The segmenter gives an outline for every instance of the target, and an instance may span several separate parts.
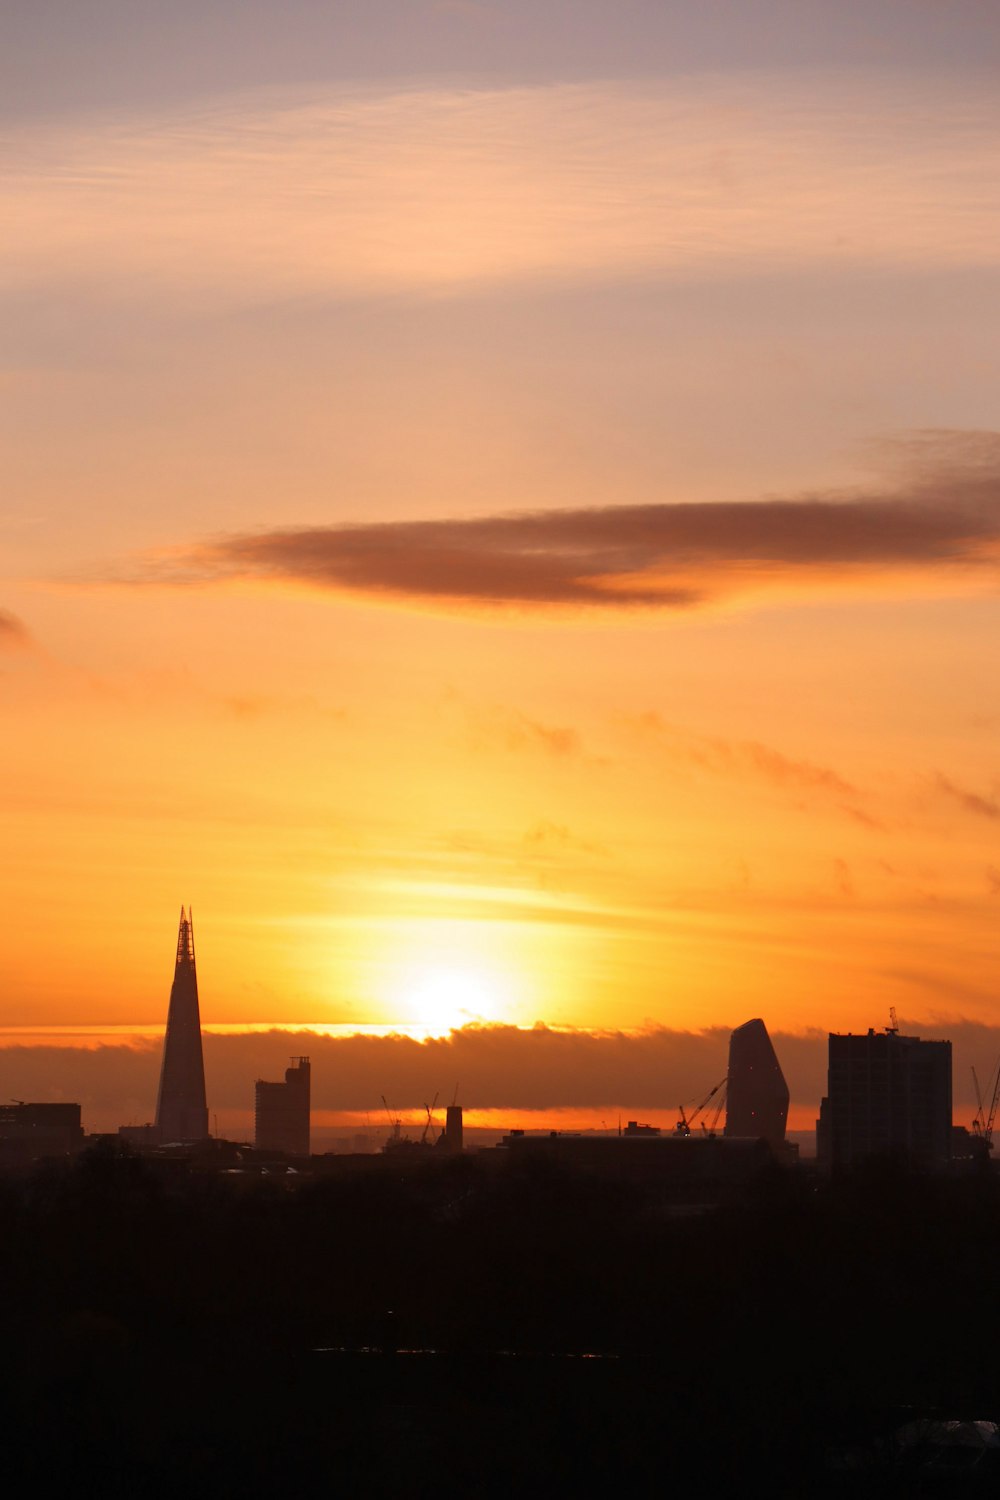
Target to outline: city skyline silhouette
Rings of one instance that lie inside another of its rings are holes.
[[[997,416],[1000,7],[985,0],[208,0],[9,0],[0,23],[0,118],[5,146],[0,433],[0,898],[6,926],[0,957],[0,1427],[9,1485],[32,1494],[134,1496],[641,1494],[749,1489],[778,1497],[993,1494],[1000,1469],[1000,1381],[983,1353],[994,1318],[1000,1191],[991,1135],[1000,1103],[1000,785],[995,643],[1000,637],[1000,421]]]

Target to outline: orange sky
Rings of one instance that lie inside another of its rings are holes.
[[[766,0],[754,34],[671,3],[657,8],[588,4],[576,29],[551,5],[378,3],[398,24],[380,31],[353,3],[306,45],[243,34],[234,49],[222,28],[189,77],[191,34],[116,36],[98,77],[81,82],[61,41],[23,23],[22,67],[46,80],[44,97],[14,88],[4,123],[13,145],[3,302],[0,660],[4,1024],[142,1026],[163,1019],[178,906],[193,904],[206,1021],[401,1024],[440,1030],[471,1020],[609,1028],[730,1026],[758,1013],[783,1032],[883,1025],[890,1004],[915,1021],[997,1022],[1000,780],[996,759],[1000,441],[995,418],[1000,22],[961,0],[944,49],[934,8],[808,0],[799,19]],[[143,93],[128,59],[131,45],[155,57]]]

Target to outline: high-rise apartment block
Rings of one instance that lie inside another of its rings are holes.
[[[308,1155],[310,1150],[310,1062],[308,1057],[291,1058],[292,1066],[286,1069],[284,1082],[257,1081],[255,1087],[255,1145],[258,1149],[296,1155]]]
[[[164,1143],[206,1140],[209,1133],[192,920],[191,912],[181,907],[174,976],[171,990],[156,1114],[156,1128],[159,1140]]]
[[[942,1168],[949,1161],[952,1118],[952,1066],[951,1043],[901,1035],[894,1027],[880,1033],[829,1035],[828,1094],[822,1101],[817,1130],[817,1148],[820,1164],[831,1169],[849,1168],[866,1157],[895,1156],[918,1168]]]

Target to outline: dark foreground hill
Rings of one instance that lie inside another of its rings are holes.
[[[466,1495],[644,1493],[707,1485],[772,1494],[981,1493],[997,1485],[991,1452],[941,1451],[931,1442],[894,1445],[891,1433],[916,1419],[1000,1417],[1000,1378],[991,1343],[1000,1312],[1000,1195],[995,1181],[906,1178],[885,1168],[833,1186],[775,1169],[762,1172],[739,1199],[703,1212],[681,1212],[638,1188],[597,1182],[540,1162],[500,1173],[471,1158],[286,1186],[213,1174],[161,1173],[138,1157],[103,1147],[25,1178],[0,1180],[3,1457],[9,1486],[78,1495]]]

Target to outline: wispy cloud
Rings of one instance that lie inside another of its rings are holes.
[[[943,775],[938,773],[935,778],[935,784],[940,791],[970,814],[993,821],[1000,820],[1000,801],[993,797],[985,797],[980,794],[961,787]]]
[[[522,842],[532,854],[547,857],[558,857],[568,853],[604,856],[608,851],[602,846],[579,836],[566,825],[542,818],[525,831]]]
[[[733,774],[751,774],[780,787],[798,790],[815,790],[842,795],[852,795],[858,790],[831,768],[812,762],[788,757],[771,747],[757,742],[733,742],[714,739],[702,739],[690,746],[689,753],[692,759],[708,769]]]
[[[637,86],[615,82],[484,89],[285,91],[98,124],[23,128],[13,133],[6,155],[20,165],[8,178],[5,264],[15,286],[63,277],[126,288],[153,281],[228,299],[351,290],[440,289],[500,280],[638,273],[712,275],[817,265],[992,265],[998,233],[996,196],[983,188],[1000,178],[1000,106],[995,89],[887,74],[841,75],[827,72],[804,77],[710,76]]]
[[[650,709],[629,722],[642,737],[653,737],[675,763],[695,766],[714,776],[755,781],[791,794],[798,804],[812,804],[818,799],[830,810],[871,831],[884,831],[886,825],[864,807],[864,792],[834,768],[811,760],[790,756],[772,746],[757,741],[724,739],[705,735],[665,721],[657,711]]]
[[[239,694],[222,694],[217,701],[222,711],[227,717],[240,721],[251,722],[271,716],[287,716],[291,713],[304,715],[317,719],[325,718],[343,720],[346,716],[345,709],[325,704],[313,695],[289,695],[254,693]]]
[[[482,517],[283,529],[229,537],[149,560],[132,581],[210,582],[227,578],[284,580],[324,590],[450,605],[684,610],[756,594],[849,585],[883,586],[889,577],[994,583],[1000,558],[1000,434],[980,434],[974,462],[966,461],[961,441],[950,461],[940,441],[922,472],[872,493],[713,503],[673,503],[514,513]]]
[[[871,832],[885,832],[888,828],[887,823],[862,808],[852,804],[842,803],[839,808],[846,818]]]
[[[568,725],[549,724],[532,718],[517,710],[498,707],[472,707],[468,711],[474,743],[496,746],[513,753],[536,750],[560,759],[579,758],[584,752],[582,737],[577,729]]]
[[[0,609],[0,649],[17,649],[27,647],[30,643],[31,637],[27,628],[19,618],[6,610]]]

